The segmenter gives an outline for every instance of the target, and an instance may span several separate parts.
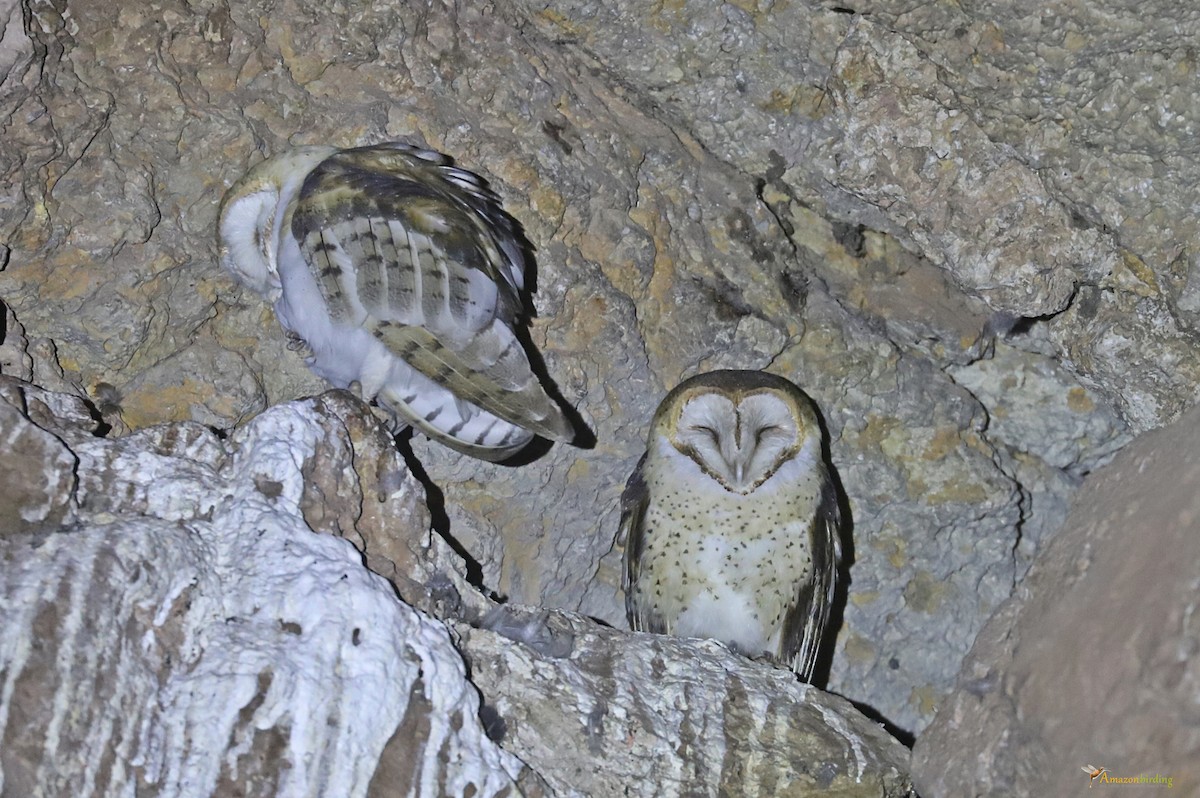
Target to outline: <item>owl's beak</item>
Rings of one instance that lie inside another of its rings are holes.
[[[745,490],[747,486],[745,482],[750,458],[747,453],[739,451],[734,453],[726,461],[729,465],[732,479],[732,483],[731,487],[736,491],[741,492]]]
[[[747,487],[745,481],[753,451],[739,447],[734,442],[723,447],[722,457],[727,466],[731,484],[727,487],[738,492],[744,492]]]

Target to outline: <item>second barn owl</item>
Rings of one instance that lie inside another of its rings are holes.
[[[310,369],[337,387],[358,386],[365,400],[378,400],[401,425],[410,424],[453,449],[490,461],[510,457],[538,435],[557,441],[571,441],[574,431],[558,404],[546,393],[514,331],[522,317],[525,264],[517,223],[504,210],[482,179],[438,153],[395,142],[348,149],[310,145],[286,151],[255,166],[227,192],[220,209],[218,237],[222,264],[246,285],[273,303],[280,322],[307,352]]]

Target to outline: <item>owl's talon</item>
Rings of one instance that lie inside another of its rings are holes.
[[[356,380],[353,380],[347,385],[346,390],[351,393],[357,398],[365,402],[370,403],[370,400],[363,397],[362,385],[360,381]]]
[[[286,348],[290,351],[300,354],[304,359],[309,360],[314,354],[312,349],[304,338],[297,333],[289,330],[285,332],[287,341]]]

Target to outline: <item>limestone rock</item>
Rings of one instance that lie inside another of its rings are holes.
[[[1200,576],[1200,544],[1195,523],[1200,514],[1200,411],[1194,409],[1171,426],[1141,436],[1085,483],[1063,528],[1036,561],[1018,595],[1003,606],[981,632],[952,692],[914,748],[914,772],[922,795],[1063,795],[1077,793],[1089,778],[1078,770],[1087,763],[1108,768],[1110,778],[1165,777],[1184,790],[1200,781],[1200,699],[1200,642],[1192,625]]]
[[[907,772],[908,752],[895,739],[840,698],[799,683],[789,671],[749,662],[716,642],[617,632],[563,614],[526,611],[519,632],[500,635],[487,629],[459,627],[463,652],[486,703],[492,736],[546,778],[559,795],[834,796],[911,796]],[[533,641],[534,645],[512,645],[508,637]]]
[[[970,391],[990,411],[989,438],[1005,444],[1012,453],[1037,457],[1047,465],[1068,475],[1086,474],[1105,462],[1132,438],[1114,410],[1083,384],[1076,384],[1064,392],[1063,387],[1072,383],[1054,363],[997,341],[992,357],[961,366],[952,366],[946,370],[954,381]]]
[[[478,696],[467,680],[461,658],[443,624],[397,600],[392,585],[363,568],[361,554],[344,540],[309,530],[303,519],[307,493],[354,474],[347,433],[337,422],[338,400],[284,406],[263,414],[225,441],[195,423],[151,427],[113,442],[90,434],[69,419],[52,421],[27,409],[56,401],[35,388],[1,377],[2,462],[16,462],[61,484],[53,496],[72,514],[68,523],[44,510],[44,495],[24,488],[12,496],[25,526],[14,526],[5,504],[0,596],[6,620],[0,633],[0,659],[7,684],[0,707],[0,770],[5,795],[116,795],[149,789],[171,795],[495,795],[521,788],[538,795],[538,780],[520,762],[487,739],[478,716]],[[425,519],[413,496],[420,488],[404,474],[372,485],[371,500],[391,510],[388,521],[402,528]]]
[[[952,95],[973,100],[959,105],[996,153],[1039,184],[1033,204],[1057,206],[1046,219],[1064,234],[1051,236],[1047,247],[1084,244],[1067,260],[1077,289],[1062,314],[1039,322],[1066,357],[1065,362],[1112,398],[1135,428],[1145,429],[1174,418],[1195,401],[1199,364],[1194,355],[1199,277],[1196,242],[1199,229],[1192,199],[1200,166],[1190,152],[1200,111],[1191,101],[1197,78],[1191,66],[1190,43],[1200,30],[1200,12],[1157,0],[1148,4],[1116,0],[1082,6],[1053,2],[1037,12],[994,0],[964,6],[868,0],[855,6],[883,37],[909,40],[937,66],[938,83]],[[1032,206],[1023,198],[1000,212],[1019,212]],[[1063,263],[1044,260],[1038,265],[1049,273],[1061,270]],[[953,209],[931,211],[955,227]]]

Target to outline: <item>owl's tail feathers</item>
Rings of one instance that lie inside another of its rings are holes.
[[[372,332],[391,352],[434,382],[444,387],[453,395],[501,419],[552,441],[571,442],[576,433],[563,411],[547,393],[532,370],[524,350],[512,331],[499,320],[494,322],[462,340],[449,342],[422,327],[378,322]]]
[[[393,387],[385,386],[378,397],[401,424],[410,424],[433,439],[454,450],[486,461],[497,462],[508,459],[523,449],[534,437],[533,433],[474,407],[472,415],[466,419],[453,412],[441,413],[435,422],[415,411]],[[448,429],[443,419],[457,419]]]

